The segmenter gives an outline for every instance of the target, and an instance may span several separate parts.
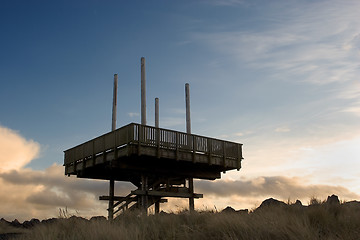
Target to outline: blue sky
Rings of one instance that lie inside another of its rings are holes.
[[[117,126],[140,121],[140,57],[146,57],[148,124],[154,126],[154,97],[160,97],[160,126],[185,132],[184,84],[190,82],[192,125],[193,133],[244,143],[244,159],[242,171],[225,174],[222,181],[211,183],[198,182],[199,190],[205,192],[205,199],[198,205],[247,207],[256,205],[266,197],[274,197],[306,200],[313,196],[324,197],[334,192],[344,199],[353,199],[360,196],[359,180],[360,106],[360,23],[358,19],[359,1],[281,1],[206,0],[196,1],[1,1],[0,6],[0,136],[2,156],[1,161],[7,163],[0,172],[0,184],[13,184],[21,190],[25,185],[16,182],[13,177],[25,171],[32,176],[47,176],[55,171],[59,176],[50,183],[46,180],[28,183],[37,190],[20,196],[38,216],[52,215],[52,209],[66,205],[76,210],[75,196],[67,191],[77,183],[79,191],[94,198],[103,191],[104,183],[93,190],[85,181],[62,177],[63,151],[73,146],[109,131],[111,127],[112,83],[115,72],[119,75]],[[214,186],[225,184],[234,192],[232,186],[243,186],[248,192],[231,193],[227,198],[221,197]],[[55,204],[36,202],[35,193],[53,196]],[[81,210],[86,214],[99,213],[102,206],[94,200],[88,204],[94,211]],[[14,147],[22,157],[9,155],[9,147]],[[25,218],[29,213],[25,209],[17,214]],[[17,215],[8,213],[9,217]]]

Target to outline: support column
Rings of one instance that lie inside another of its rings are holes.
[[[155,98],[155,127],[158,128],[159,128],[159,98]]]
[[[145,59],[143,56],[141,59],[141,123],[142,125],[146,125],[146,83],[145,66]]]
[[[159,214],[160,210],[160,200],[159,200],[155,202],[155,214]]]
[[[147,215],[148,203],[148,198],[147,194],[148,188],[148,178],[147,176],[143,174],[141,177],[141,190],[146,192],[146,194],[141,196],[141,208],[143,212]]]
[[[114,78],[113,97],[112,118],[112,131],[115,131],[116,129],[116,122],[117,102],[117,93],[118,75],[116,74],[114,74]],[[114,188],[115,182],[113,178],[114,177],[111,177],[109,187],[109,196],[108,215],[108,220],[113,220],[114,206]]]
[[[185,91],[186,107],[186,130],[187,134],[191,134],[191,125],[190,108],[190,90],[189,83],[186,83],[185,86]]]
[[[189,135],[191,134],[191,126],[190,107],[190,90],[189,83],[186,83],[185,86],[185,93],[186,111],[186,131],[188,135],[188,143],[190,143],[190,139]],[[194,189],[193,178],[189,178],[188,180],[189,186],[189,193],[194,194]],[[189,209],[191,212],[194,211],[194,199],[195,198],[191,197],[189,199]],[[192,150],[195,151],[195,149]]]
[[[108,214],[108,220],[113,220],[114,206],[114,183],[115,183],[114,179],[110,179],[109,193],[109,197]]]
[[[193,178],[189,178],[188,180],[189,184],[189,193],[194,194],[194,189]],[[190,197],[189,200],[189,208],[190,212],[193,212],[194,210],[194,197]]]

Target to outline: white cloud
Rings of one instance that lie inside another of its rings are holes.
[[[32,160],[39,156],[40,148],[40,144],[32,140],[28,140],[22,137],[21,135],[14,131],[5,127],[0,126],[0,172],[4,172],[13,169],[19,169],[23,167],[27,164]]]

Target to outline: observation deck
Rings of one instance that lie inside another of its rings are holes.
[[[191,134],[133,123],[125,126],[64,151],[65,155],[64,157],[65,175],[75,175],[80,178],[101,179],[107,180],[112,179],[119,181],[128,181],[133,183],[138,186],[141,181],[141,175],[145,174],[154,180],[160,177],[176,179],[195,178],[213,180],[221,177],[221,172],[235,169],[240,170],[242,157],[242,144]]]

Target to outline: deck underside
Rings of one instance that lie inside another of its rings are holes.
[[[234,143],[193,135],[189,135],[178,132],[134,124],[130,124],[122,128],[65,151],[65,174],[70,175],[75,175],[80,178],[101,179],[114,179],[118,181],[136,181],[142,174],[177,178],[194,178],[214,180],[221,177],[221,173],[229,170],[241,168],[241,144]]]

